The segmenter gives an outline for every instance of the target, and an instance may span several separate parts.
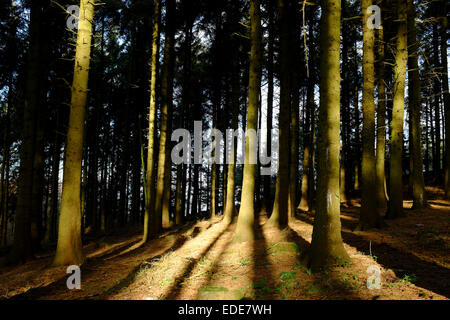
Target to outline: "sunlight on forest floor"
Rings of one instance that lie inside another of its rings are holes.
[[[352,231],[358,222],[359,208],[352,206],[342,208],[342,233],[346,248],[352,259],[352,263],[313,274],[299,262],[301,254],[307,250],[311,238],[313,213],[298,213],[297,218],[290,222],[290,228],[281,232],[259,227],[256,232],[257,240],[250,243],[235,244],[231,242],[235,225],[225,226],[218,221],[202,221],[169,231],[160,237],[143,246],[138,247],[140,236],[136,231],[117,237],[108,236],[85,245],[85,253],[89,258],[82,268],[82,290],[67,290],[65,267],[49,268],[51,253],[20,267],[2,269],[0,277],[0,298],[46,299],[240,299],[244,298],[255,299],[449,299],[450,293],[450,202],[430,196],[431,207],[419,212],[407,210],[407,217],[387,222],[389,226],[381,230]],[[366,285],[368,275],[366,271],[371,264],[381,267],[382,288],[378,290],[369,290]],[[405,200],[404,207],[409,208],[412,204]],[[264,215],[260,220],[261,225],[267,219]]]

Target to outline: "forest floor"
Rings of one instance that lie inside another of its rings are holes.
[[[342,235],[352,262],[314,274],[300,263],[300,257],[308,248],[311,240],[313,213],[300,213],[289,223],[290,227],[280,233],[267,228],[257,228],[257,241],[238,244],[231,242],[235,225],[225,226],[218,220],[190,223],[180,228],[169,230],[159,237],[142,246],[138,246],[140,235],[137,229],[118,236],[109,236],[87,243],[84,248],[87,259],[81,268],[82,290],[68,290],[66,286],[67,275],[65,267],[49,267],[53,253],[49,252],[30,262],[20,266],[0,269],[0,299],[124,299],[145,300],[168,299],[354,299],[408,299],[421,300],[450,299],[450,201],[443,201],[439,189],[428,188],[431,207],[418,212],[410,210],[411,201],[404,201],[406,217],[387,221],[387,228],[352,232],[358,223],[359,202],[355,201],[341,208]],[[373,264],[381,269],[381,289],[368,289],[366,283],[370,274],[366,271]],[[259,223],[263,224],[267,217],[261,216]]]

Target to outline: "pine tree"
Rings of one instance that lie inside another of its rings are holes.
[[[315,271],[324,267],[349,260],[349,257],[344,248],[341,233],[339,188],[340,118],[340,30],[341,4],[340,0],[327,0],[322,2],[322,8],[320,40],[321,55],[320,66],[320,99],[319,122],[318,151],[318,179],[316,213],[315,217],[310,251],[307,258],[307,264]]]
[[[169,208],[169,204],[166,197],[170,194],[170,187],[167,183],[170,179],[170,160],[169,141],[168,136],[170,127],[172,111],[173,74],[174,60],[174,22],[173,18],[175,5],[173,0],[170,0],[166,2],[166,27],[164,53],[163,70],[161,82],[161,92],[162,102],[159,147],[159,152],[157,178],[157,182],[155,200],[155,215],[162,216],[162,227],[167,228],[171,226]]]
[[[289,114],[291,101],[290,100],[291,81],[290,77],[289,40],[289,21],[288,16],[289,8],[285,0],[278,0],[278,6],[280,21],[280,44],[281,48],[280,55],[280,103],[279,126],[279,166],[276,184],[276,189],[273,209],[270,217],[265,226],[280,228],[286,227],[288,223],[288,217],[289,181],[289,131],[290,123]]]
[[[382,24],[378,30],[377,53],[378,51],[377,78],[377,94],[378,98],[377,105],[377,120],[376,153],[376,194],[377,208],[380,210],[385,210],[387,206],[385,183],[386,179],[385,168],[385,160],[386,156],[385,152],[386,148],[386,96],[385,73],[385,57],[384,32]]]
[[[379,226],[379,218],[376,206],[376,199],[373,195],[376,183],[375,140],[375,113],[374,90],[375,79],[374,66],[375,59],[374,52],[374,29],[368,26],[368,19],[370,16],[368,9],[372,4],[372,0],[363,0],[361,5],[363,16],[362,22],[363,36],[363,96],[363,118],[362,141],[362,174],[361,178],[362,184],[362,189],[360,221],[357,229],[360,230]]]
[[[426,199],[424,182],[422,152],[420,116],[421,102],[421,89],[419,77],[418,56],[418,43],[416,37],[415,12],[413,0],[407,0],[407,26],[408,32],[407,36],[408,52],[408,95],[411,123],[410,133],[412,145],[411,148],[412,168],[411,172],[412,176],[413,208],[419,210],[426,206],[427,201]]]
[[[393,104],[391,125],[390,146],[390,180],[389,178],[390,187],[389,206],[386,218],[396,218],[403,215],[403,197],[402,168],[403,138],[404,104],[405,81],[407,54],[407,9],[406,0],[398,0],[397,5],[397,36],[395,50],[394,82],[393,87]]]
[[[160,38],[159,29],[161,10],[160,8],[161,2],[160,0],[155,0],[154,5],[153,30],[152,45],[150,92],[149,125],[147,162],[146,175],[146,199],[144,219],[144,230],[142,242],[146,242],[150,238],[155,236],[161,227],[161,221],[157,216],[155,212],[155,185],[155,170],[154,166],[155,162],[155,150],[156,110],[157,106],[156,93],[156,87],[158,63],[159,41]]]
[[[251,29],[250,34],[251,44],[249,76],[248,111],[246,130],[257,130],[259,95],[261,83],[262,39],[260,9],[260,0],[250,0],[250,13]],[[241,242],[254,240],[254,204],[255,182],[255,173],[256,165],[249,162],[251,158],[256,158],[256,141],[252,141],[247,134],[245,141],[245,157],[242,187],[241,202],[234,238],[234,242]]]
[[[57,249],[53,264],[56,265],[67,265],[71,264],[80,265],[84,259],[82,251],[81,232],[81,225],[82,207],[80,202],[81,176],[83,149],[84,128],[90,59],[91,46],[94,10],[95,2],[90,0],[80,0],[80,13],[78,26],[74,72],[72,86],[72,93],[67,142],[65,154],[64,175],[58,235]]]

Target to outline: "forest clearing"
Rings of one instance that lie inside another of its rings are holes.
[[[103,0],[2,0],[0,7],[0,301],[35,300],[450,300],[450,98],[448,75],[448,0]]]

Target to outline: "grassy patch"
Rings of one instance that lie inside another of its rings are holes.
[[[404,277],[400,279],[400,282],[405,283],[415,283],[418,279],[418,277],[414,274],[407,275],[407,274],[403,276]]]
[[[278,242],[280,243],[275,243],[270,245],[268,249],[268,254],[275,255],[278,253],[290,253],[299,254],[300,250],[297,244],[293,242]]]

